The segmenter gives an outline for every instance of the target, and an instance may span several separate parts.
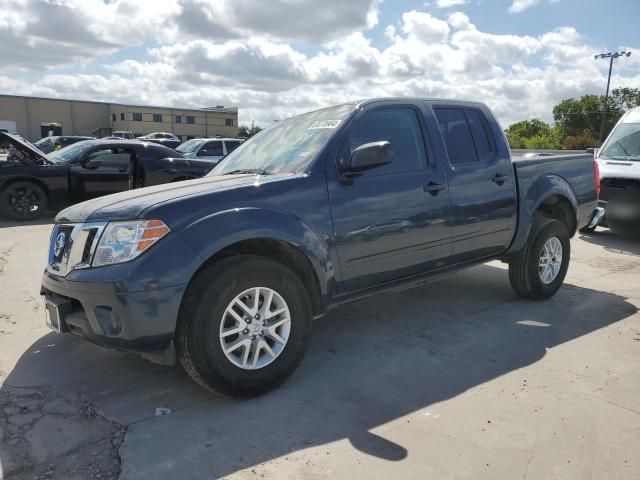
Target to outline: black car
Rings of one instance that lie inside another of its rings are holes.
[[[81,141],[94,139],[94,137],[82,136],[51,136],[42,138],[33,144],[38,148],[38,149],[45,153],[56,151],[73,144]]]
[[[0,161],[0,214],[13,219],[26,220],[38,218],[47,208],[59,209],[78,202],[130,189],[201,177],[212,168],[211,162],[182,158],[180,154],[161,145],[133,140],[93,140],[81,142],[49,154],[45,154],[27,142],[11,134],[0,132],[0,147],[11,148],[15,153],[4,161]]]
[[[161,132],[153,132],[155,133],[150,133],[141,137],[138,137],[138,140],[141,140],[160,144],[168,147],[174,149],[178,147],[182,142],[179,137],[171,133]]]

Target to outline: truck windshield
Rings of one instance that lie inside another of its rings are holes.
[[[200,145],[205,141],[201,139],[190,139],[192,140],[188,140],[177,147],[175,150],[181,153],[191,153],[195,151],[198,147]]]
[[[302,172],[309,166],[313,159],[342,122],[354,109],[356,103],[350,103],[301,115],[276,123],[243,143],[231,153],[207,175],[214,176],[235,173],[254,173],[259,172],[265,174]]]
[[[47,154],[47,158],[51,161],[57,164],[66,164],[71,163],[81,154],[84,149],[88,148],[92,145],[85,140],[72,144],[57,151],[52,152]]]
[[[610,137],[604,146],[599,156],[600,158],[621,160],[640,161],[640,123],[623,123],[616,126]]]

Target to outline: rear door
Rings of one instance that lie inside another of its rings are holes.
[[[80,162],[72,166],[70,172],[72,189],[76,197],[75,201],[80,201],[127,190],[130,186],[130,176],[135,155],[132,148],[109,146],[99,146],[84,155]]]
[[[457,263],[480,258],[498,253],[506,248],[512,240],[517,211],[517,194],[513,170],[508,150],[500,148],[496,122],[488,118],[489,113],[482,108],[452,105],[438,105],[434,103],[433,108],[446,149],[449,162],[448,179],[453,237],[453,261]]]
[[[354,119],[341,144],[337,157],[348,155],[361,144],[378,141],[389,141],[395,153],[392,163],[369,170],[350,181],[341,180],[335,156],[326,168],[335,175],[329,182],[329,192],[336,243],[344,289],[348,292],[363,289],[446,265],[451,255],[451,231],[449,225],[449,200],[444,170],[427,151],[425,143],[426,131],[421,110],[414,105],[395,104],[371,104]]]

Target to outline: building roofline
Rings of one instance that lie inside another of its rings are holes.
[[[65,98],[45,97],[22,95],[0,94],[0,97],[53,101],[72,102],[78,102],[102,105],[112,106],[151,108],[188,111],[210,112],[233,113],[238,113],[238,107],[227,107],[219,108],[205,107],[201,108],[168,106],[152,105],[132,104],[117,102],[105,102],[90,100]]]

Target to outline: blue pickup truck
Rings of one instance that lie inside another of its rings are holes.
[[[106,347],[137,352],[158,363],[180,363],[195,381],[214,392],[233,397],[253,397],[282,383],[299,365],[309,341],[311,322],[335,306],[381,292],[411,287],[463,268],[494,259],[508,262],[511,285],[520,296],[539,301],[554,295],[563,282],[569,264],[571,236],[591,222],[597,199],[592,156],[580,155],[513,161],[502,130],[489,109],[481,103],[422,99],[377,99],[340,105],[297,116],[275,124],[240,146],[204,178],[124,192],[74,205],[57,215],[42,283],[49,326],[59,332],[70,332]]]

